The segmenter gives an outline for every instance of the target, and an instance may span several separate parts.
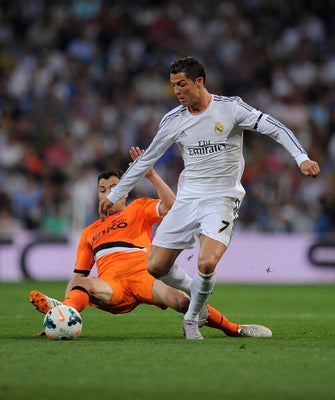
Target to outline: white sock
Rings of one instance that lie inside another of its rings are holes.
[[[183,291],[190,295],[191,289],[191,285],[192,279],[179,264],[175,263],[171,268],[167,274],[159,278],[161,281],[170,286]]]
[[[184,319],[189,320],[198,321],[199,317],[199,313],[203,306],[207,303],[208,299],[212,292],[214,287],[216,278],[215,273],[206,275],[202,274],[198,271],[194,276],[191,283],[191,298],[188,310],[184,315]]]

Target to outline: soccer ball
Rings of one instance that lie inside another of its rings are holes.
[[[82,319],[78,311],[71,307],[64,305],[60,305],[51,309],[45,316],[43,324],[44,330],[48,338],[52,340],[65,340],[74,339],[80,335],[82,328]]]

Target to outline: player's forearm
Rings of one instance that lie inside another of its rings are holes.
[[[112,188],[111,192],[105,197],[114,204],[123,197],[129,193],[140,180],[142,178],[145,176],[152,166],[151,164],[144,162],[139,163],[141,156],[131,165],[122,177],[118,184]]]
[[[146,176],[147,178],[151,183],[154,187],[161,201],[163,206],[168,210],[171,208],[174,202],[176,197],[175,194],[172,190],[153,168],[150,173]]]
[[[291,155],[295,160],[298,166],[300,167],[301,163],[309,159],[309,158],[303,146],[298,139],[290,129],[271,116],[264,114],[263,118],[260,120],[258,129],[256,130],[259,132],[270,136],[284,147]]]
[[[128,194],[134,187],[139,181],[142,178],[147,174],[161,156],[171,144],[171,143],[165,140],[160,140],[156,137],[146,151],[131,164],[117,185],[113,187],[110,193],[105,197],[114,204],[124,196]]]

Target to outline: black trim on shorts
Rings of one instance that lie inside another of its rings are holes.
[[[121,247],[139,249],[145,249],[145,247],[143,247],[137,246],[131,243],[120,241],[118,242],[111,242],[105,243],[100,245],[94,249],[94,255],[96,255],[99,251],[115,247]]]

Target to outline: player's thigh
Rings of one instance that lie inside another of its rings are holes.
[[[234,222],[237,218],[238,200],[233,198],[211,199],[211,198],[203,201],[199,204],[198,212],[200,220],[200,234],[222,243],[227,247],[229,246],[233,232],[234,226]]]
[[[217,264],[229,246],[233,232],[234,224],[237,214],[239,203],[235,198],[224,198],[219,200],[209,198],[199,204],[199,213],[201,221],[200,230],[200,247],[198,259],[198,267],[199,271],[205,274],[213,273]]]
[[[148,260],[147,268],[149,272],[156,277],[164,276],[170,269],[174,263],[179,254],[180,254],[181,250],[173,249],[152,245],[149,253]]]
[[[158,227],[152,242],[154,246],[178,250],[183,249],[188,249],[193,247],[195,242],[195,235],[200,225],[198,218],[197,208],[198,200],[191,200],[187,201],[183,200],[176,200],[168,214],[164,218]]]
[[[200,237],[200,247],[198,257],[198,269],[201,273],[206,274],[210,274],[214,272],[218,263],[225,252],[227,248],[226,245],[218,241],[202,235]]]
[[[159,280],[155,279],[152,288],[153,299],[157,305],[165,305],[176,310],[176,311],[184,313],[186,312],[189,304],[189,298],[185,293],[181,291],[171,287]]]
[[[98,278],[84,278],[82,279],[86,279],[86,288],[89,292],[91,297],[98,300],[99,302],[100,303],[107,304],[113,295],[113,290],[110,284]]]

